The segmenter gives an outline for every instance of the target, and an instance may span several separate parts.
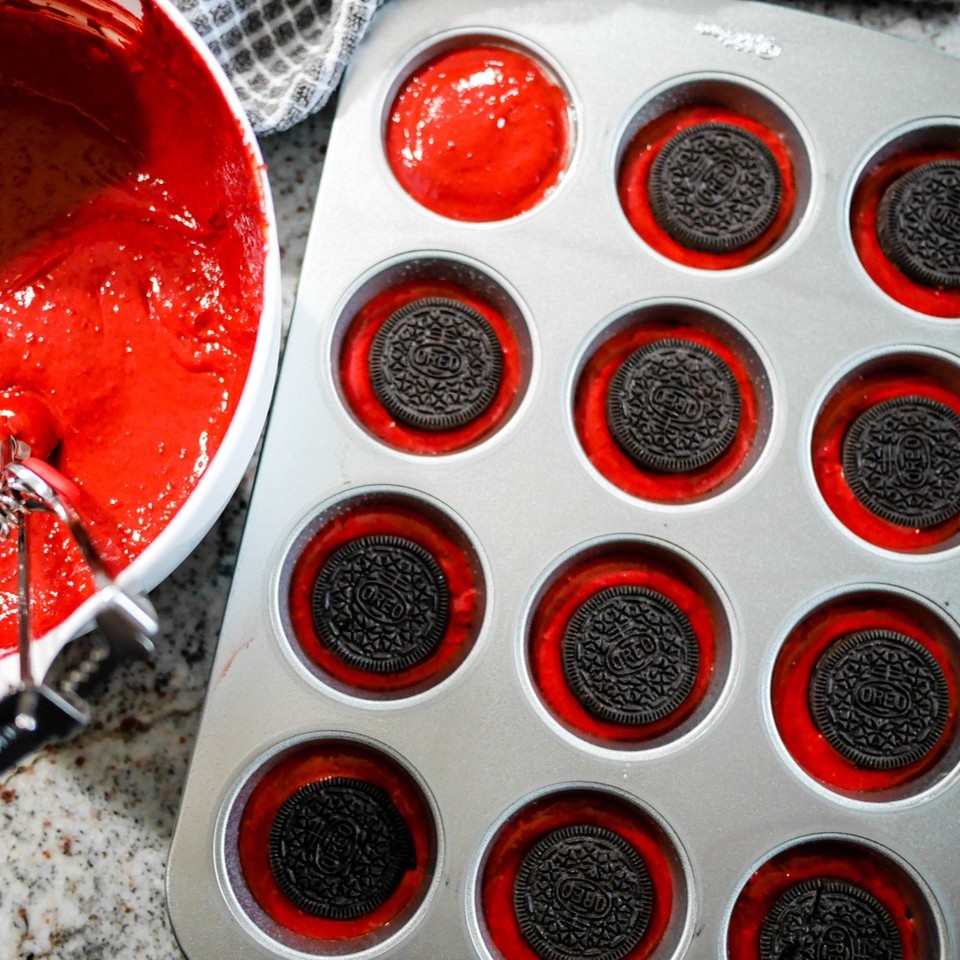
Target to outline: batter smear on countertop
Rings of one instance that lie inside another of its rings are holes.
[[[254,160],[204,63],[147,2],[141,22],[76,5],[59,11],[0,3],[0,34],[5,40],[0,70],[0,438],[14,433],[79,487],[79,508],[114,574],[140,554],[158,535],[189,496],[223,439],[241,393],[252,354],[261,310],[265,223]],[[39,636],[67,616],[91,589],[85,567],[58,524],[34,516],[34,631]],[[0,656],[14,647],[16,632],[15,543],[0,542]]]

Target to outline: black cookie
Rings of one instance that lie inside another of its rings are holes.
[[[894,920],[881,902],[866,890],[846,881],[828,878],[818,878],[792,885],[776,900],[763,922],[759,936],[760,960],[785,960],[789,958],[836,958],[840,960],[901,960],[903,952],[902,942]]]
[[[649,922],[653,901],[653,889],[648,870],[641,856],[623,837],[609,829],[586,824],[556,829],[543,837],[526,853],[517,875],[514,890],[514,908],[522,933],[533,950],[544,960],[621,960],[640,942]]]
[[[717,460],[731,445],[740,425],[741,399],[736,380],[725,360],[702,344],[684,340],[662,339],[640,347],[625,360],[612,379],[607,396],[607,424],[616,442],[640,468],[666,473],[681,473],[701,468]]]
[[[855,632],[840,639],[830,646],[817,662],[811,679],[810,706],[818,728],[834,749],[860,767],[871,769],[891,769],[907,766],[924,756],[940,739],[946,726],[950,704],[948,687],[942,668],[930,651],[913,639],[895,631],[878,629]]]
[[[863,412],[849,428],[842,442],[842,463],[846,481],[859,501],[876,515],[894,524],[919,528],[932,527],[960,513],[960,415],[941,402],[923,396],[901,396],[879,403]]]
[[[433,556],[415,542],[399,536],[367,536],[351,541],[338,549],[323,564],[312,591],[312,610],[314,626],[320,638],[334,653],[351,666],[377,673],[400,672],[424,660],[433,653],[444,634],[448,623],[449,590],[443,573]]]
[[[403,874],[417,866],[409,827],[386,792],[370,782],[351,778],[333,778],[306,784],[279,806],[269,837],[269,862],[272,874],[282,892],[302,910],[320,918],[351,919],[369,912],[388,900],[401,881]]]
[[[582,604],[569,620],[561,645],[564,678],[574,695],[591,714],[614,723],[634,725],[651,723],[669,715],[681,705],[693,688],[699,668],[699,646],[689,619],[669,598],[653,590],[635,586],[618,586],[599,591]]]
[[[676,133],[665,143],[652,164],[649,182],[649,199],[653,214],[660,226],[676,240],[689,248],[705,252],[727,252],[743,248],[758,238],[774,221],[779,208],[782,191],[781,174],[772,152],[760,138],[736,125],[718,122],[709,122],[686,128]]]
[[[877,237],[886,256],[910,279],[925,285],[955,289],[960,288],[960,161],[940,160],[919,166],[897,178],[885,191],[877,210]]]
[[[412,302],[393,313],[380,328],[373,340],[369,356],[369,370],[372,388],[381,404],[400,422],[408,426],[429,431],[444,431],[467,424],[486,410],[499,390],[502,371],[502,350],[496,334],[487,320],[477,310],[457,300],[441,298],[428,298]]]

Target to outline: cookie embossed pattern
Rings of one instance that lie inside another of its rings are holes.
[[[861,960],[950,960],[960,945],[960,878],[953,847],[960,802],[960,593],[960,309],[951,277],[955,164],[960,163],[959,63],[936,52],[790,10],[762,5],[513,2],[480,11],[468,0],[390,0],[365,40],[341,94],[288,347],[169,868],[170,915],[190,960],[334,957],[508,960],[781,960],[796,956]]]

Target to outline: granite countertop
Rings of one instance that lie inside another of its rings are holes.
[[[121,670],[98,700],[96,723],[68,742],[50,747],[0,778],[0,960],[92,960],[133,957],[143,960],[177,960],[181,957],[166,912],[163,890],[166,856],[203,703],[204,694],[253,478],[252,467],[219,522],[187,561],[152,594],[163,625],[156,664]],[[333,113],[328,110],[285,133],[263,139],[262,146],[271,179],[281,237],[284,317],[289,318]],[[960,56],[960,3],[843,3],[811,1],[791,4],[935,46]]]

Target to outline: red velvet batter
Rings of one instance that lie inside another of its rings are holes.
[[[676,262],[704,269],[728,269],[752,262],[769,249],[782,235],[792,215],[796,200],[796,188],[792,160],[781,138],[767,126],[749,117],[721,106],[709,105],[696,105],[678,108],[662,114],[641,129],[627,147],[619,170],[618,189],[620,201],[629,221],[638,234],[657,251]],[[648,186],[651,167],[663,146],[677,133],[686,128],[709,122],[721,122],[736,125],[759,137],[772,152],[781,173],[782,191],[779,209],[772,223],[756,240],[734,251],[717,253],[694,250],[678,242],[660,226],[653,214],[649,203]]]
[[[626,747],[654,739],[675,728],[691,715],[704,698],[713,675],[717,649],[717,629],[711,609],[681,570],[639,547],[634,549],[624,546],[580,562],[561,576],[548,588],[533,617],[529,634],[529,661],[534,682],[550,711],[576,732],[596,742],[609,742]],[[584,707],[567,685],[563,672],[561,645],[566,628],[575,611],[593,595],[605,588],[623,585],[646,587],[667,596],[686,615],[695,633],[699,648],[699,668],[693,688],[682,704],[669,715],[649,724],[621,724],[598,718]]]
[[[524,857],[540,838],[553,830],[568,826],[588,824],[613,830],[629,842],[643,859],[653,884],[652,913],[645,933],[638,945],[623,960],[643,960],[651,955],[662,939],[669,922],[675,899],[675,881],[671,863],[675,854],[661,830],[638,809],[619,798],[598,791],[572,790],[544,797],[526,806],[510,819],[493,841],[482,874],[481,898],[483,919],[493,943],[506,960],[543,960],[531,949],[521,930],[515,914],[513,897],[516,877]]]
[[[911,309],[936,317],[960,317],[960,290],[943,289],[918,283],[905,275],[888,259],[879,244],[876,225],[878,206],[888,186],[902,175],[917,167],[936,160],[957,160],[960,156],[957,151],[935,150],[910,150],[894,156],[865,173],[853,197],[850,224],[854,245],[865,269],[872,279],[889,295]]]
[[[76,20],[28,5],[0,4],[0,35],[4,40],[0,72],[0,382],[0,433],[16,433],[82,490],[78,507],[115,573],[140,554],[185,502],[224,437],[245,380],[261,312],[264,238],[263,202],[252,157],[206,66],[147,0],[141,25],[127,15],[98,13],[74,0]],[[58,525],[34,516],[35,632],[41,634],[64,618],[91,589],[85,567]],[[0,544],[0,654],[15,645],[16,614],[14,544]]]
[[[464,287],[448,281],[405,281],[372,298],[360,311],[347,330],[339,359],[340,381],[346,400],[362,423],[379,438],[396,448],[419,454],[444,454],[473,445],[487,436],[503,422],[513,407],[522,376],[521,359],[516,337],[508,321],[489,304]],[[372,388],[369,373],[369,357],[372,343],[383,324],[397,310],[416,299],[439,297],[457,300],[477,310],[490,324],[499,341],[502,354],[501,382],[499,390],[485,410],[471,421],[457,428],[441,431],[420,430],[397,422],[380,402]]]
[[[900,868],[869,848],[850,842],[825,840],[806,843],[787,849],[762,865],[746,883],[735,904],[730,921],[727,940],[728,960],[759,960],[759,935],[764,919],[780,895],[794,884],[817,878],[839,879],[856,884],[871,893],[889,912],[899,931],[903,948],[902,960],[932,960],[933,953],[929,951],[930,937],[922,895]]]
[[[426,892],[436,860],[436,838],[431,811],[420,789],[406,772],[382,754],[351,741],[330,740],[316,742],[294,750],[269,771],[251,793],[242,813],[237,842],[241,868],[249,890],[266,913],[289,930],[306,937],[322,940],[343,941],[375,934],[392,923],[397,925]],[[318,917],[299,909],[276,884],[269,863],[269,836],[277,811],[288,798],[306,784],[335,777],[356,778],[376,785],[387,793],[409,828],[416,858],[416,867],[404,873],[396,890],[383,904],[355,919],[343,920]]]
[[[386,156],[399,183],[416,201],[444,216],[463,221],[492,221],[510,218],[533,207],[558,184],[569,154],[568,107],[563,91],[530,57],[509,48],[476,44],[455,49],[439,55],[415,70],[400,89],[390,110],[385,135]]]
[[[415,689],[446,677],[466,657],[476,637],[483,614],[483,597],[476,558],[467,554],[464,548],[426,514],[410,506],[380,504],[357,507],[331,519],[306,546],[294,567],[289,594],[289,612],[294,631],[304,653],[329,676],[346,685],[363,691],[393,693]],[[326,646],[314,628],[311,607],[313,586],[327,558],[348,541],[371,535],[396,535],[412,540],[429,552],[437,562],[446,579],[450,597],[448,627],[434,653],[408,669],[394,673],[378,674],[349,665]]]
[[[929,528],[915,528],[898,525],[882,519],[860,503],[847,483],[842,469],[842,443],[848,429],[860,414],[872,406],[898,396],[921,396],[940,401],[960,414],[960,393],[934,374],[923,369],[922,362],[908,359],[875,374],[854,379],[827,401],[815,424],[811,448],[815,478],[827,505],[850,530],[867,541],[888,549],[903,552],[918,552],[931,549],[954,537],[960,530],[960,514]]]
[[[814,611],[791,632],[777,658],[771,684],[773,711],[780,736],[793,757],[808,773],[827,785],[849,794],[867,794],[907,784],[933,769],[942,759],[956,737],[958,727],[957,706],[960,695],[960,662],[947,628],[921,607],[896,596],[873,593],[856,597],[844,597]],[[813,671],[820,657],[834,641],[848,634],[868,629],[889,629],[911,637],[930,651],[942,668],[947,682],[951,706],[947,724],[939,741],[928,753],[910,765],[890,770],[877,770],[861,768],[837,752],[820,732],[810,711],[808,694]]]
[[[662,321],[636,324],[611,337],[596,350],[584,368],[577,383],[574,402],[574,425],[581,443],[590,461],[611,482],[632,495],[656,502],[685,503],[702,499],[731,477],[743,463],[756,436],[758,412],[758,399],[744,363],[732,347],[715,335],[678,318],[676,322]],[[608,389],[620,366],[634,351],[651,342],[666,338],[688,340],[709,348],[725,361],[737,382],[741,401],[741,417],[738,431],[726,452],[716,460],[698,469],[675,474],[657,472],[639,468],[619,446],[608,428],[606,414]]]

